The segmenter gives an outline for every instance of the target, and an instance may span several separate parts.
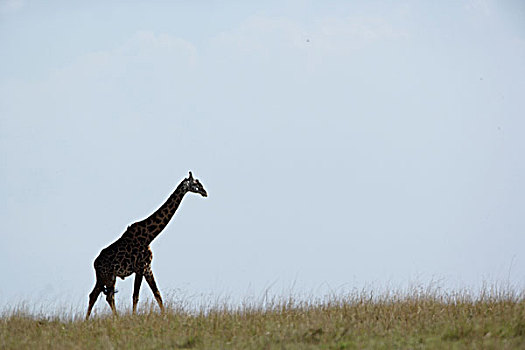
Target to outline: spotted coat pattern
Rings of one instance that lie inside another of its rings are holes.
[[[116,316],[116,310],[114,300],[116,277],[123,279],[135,273],[135,280],[133,298],[133,313],[135,313],[138,300],[140,286],[143,278],[145,278],[162,310],[163,306],[162,299],[159,292],[151,269],[152,255],[150,244],[162,231],[166,227],[178,208],[186,192],[194,192],[206,197],[207,193],[199,180],[194,179],[190,171],[190,176],[182,181],[163,205],[148,218],[130,225],[118,240],[102,250],[94,262],[96,277],[96,284],[89,297],[89,304],[86,319],[88,319],[94,304],[102,291],[106,296],[106,300]]]

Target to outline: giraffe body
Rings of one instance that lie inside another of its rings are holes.
[[[98,276],[107,281],[111,276],[115,276],[124,279],[134,273],[144,273],[152,260],[152,252],[149,246],[144,244],[134,237],[126,236],[127,232],[124,235],[108,247],[103,249],[95,261],[94,266]]]
[[[135,278],[133,298],[133,313],[135,313],[142,279],[145,278],[162,310],[163,306],[162,299],[159,292],[151,269],[152,255],[150,244],[153,240],[168,224],[187,192],[194,192],[206,197],[207,193],[199,180],[193,178],[191,172],[189,178],[183,180],[164,204],[148,218],[130,225],[118,240],[102,250],[94,262],[96,277],[96,284],[89,296],[89,304],[86,319],[88,319],[93,306],[102,291],[106,295],[106,299],[114,314],[117,315],[114,300],[116,277],[123,279],[135,273]]]

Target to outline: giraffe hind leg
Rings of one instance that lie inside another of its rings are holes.
[[[114,316],[118,316],[115,305],[114,295],[115,293],[115,287],[116,279],[117,278],[113,277],[110,282],[105,284],[105,288],[106,300],[108,303],[112,311]]]
[[[97,278],[97,280],[96,285],[92,291],[89,295],[89,304],[86,316],[86,320],[88,319],[91,313],[93,307],[101,292],[103,291],[104,287],[102,283],[101,284]]]

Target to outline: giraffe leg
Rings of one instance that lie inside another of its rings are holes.
[[[164,309],[162,299],[160,293],[158,289],[152,272],[150,268],[144,275],[145,278],[152,291],[157,302],[161,310],[161,312],[164,312]]]
[[[99,282],[98,278],[96,284],[89,296],[89,304],[86,316],[86,320],[89,319],[92,309],[99,295],[102,291],[103,289],[103,285]]]
[[[113,277],[110,283],[106,284],[106,299],[108,303],[112,310],[114,316],[118,316],[115,305],[114,297],[115,291],[115,287],[116,279],[117,278]]]
[[[139,298],[139,294],[140,288],[142,282],[143,276],[142,274],[136,273],[135,276],[134,284],[133,301],[133,309],[132,313],[135,314],[136,314],[136,309]]]

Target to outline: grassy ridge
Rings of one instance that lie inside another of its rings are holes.
[[[400,293],[375,296],[368,291],[337,297],[331,297],[320,300],[304,301],[275,299],[262,305],[249,304],[234,308],[222,304],[204,308],[198,311],[190,311],[179,305],[168,305],[168,311],[162,316],[154,304],[149,305],[148,309],[138,316],[124,315],[116,319],[108,315],[98,316],[87,322],[82,321],[80,315],[62,322],[56,318],[36,317],[21,311],[12,311],[0,317],[0,349],[36,348],[55,349],[121,348],[138,349],[193,348],[198,349],[337,349],[450,348],[525,349],[525,292],[482,293],[476,297],[463,293],[452,294],[424,292]]]

